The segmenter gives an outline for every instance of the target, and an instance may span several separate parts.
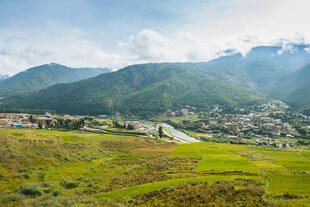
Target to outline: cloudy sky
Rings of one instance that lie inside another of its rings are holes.
[[[216,57],[219,51],[232,48],[236,49],[244,54],[253,46],[277,44],[291,42],[310,42],[309,12],[310,0],[155,0],[33,0],[0,0],[0,73],[12,75],[33,66],[53,62],[75,67],[87,66],[92,67],[109,67],[117,69],[130,64],[149,62],[206,61]]]

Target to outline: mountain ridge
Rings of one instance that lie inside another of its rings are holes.
[[[267,97],[250,89],[246,89],[229,82],[218,80],[211,76],[193,71],[189,68],[186,69],[178,67],[178,64],[166,63],[160,64],[142,64],[129,66],[115,72],[100,75],[96,77],[69,84],[59,84],[46,89],[21,96],[12,97],[3,100],[3,106],[34,109],[34,108],[54,110],[59,113],[84,114],[114,114],[118,112],[125,114],[132,114],[144,116],[148,116],[164,112],[171,108],[175,109],[189,105],[195,106],[200,108],[216,104],[227,105],[242,105],[253,104],[256,102],[263,102]]]
[[[110,69],[106,68],[73,68],[58,64],[54,63],[46,64],[30,68],[0,82],[0,96],[5,97],[13,95],[16,95],[37,90],[43,89],[55,84],[73,82],[92,77],[96,76],[102,73],[110,72]]]

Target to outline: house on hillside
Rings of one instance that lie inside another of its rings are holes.
[[[271,123],[267,123],[263,125],[266,130],[272,131],[275,127],[275,125]]]
[[[230,131],[237,131],[238,129],[238,124],[234,122],[230,123],[229,121],[229,123],[225,123],[225,127]]]
[[[202,128],[206,128],[206,126],[205,122],[199,122],[198,125],[198,127]]]
[[[51,124],[55,123],[57,121],[53,118],[51,118],[43,116],[41,117],[36,117],[35,119],[40,123],[43,125],[45,125],[49,122]]]
[[[185,116],[189,115],[189,110],[187,109],[181,109],[181,112],[183,116]]]
[[[276,138],[280,138],[281,134],[280,127],[277,126],[273,128],[272,132],[272,136]]]

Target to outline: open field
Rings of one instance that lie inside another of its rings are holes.
[[[195,206],[204,206],[208,204],[215,206],[309,206],[310,200],[310,170],[309,149],[295,149],[275,150],[250,146],[212,143],[176,144],[139,137],[104,134],[99,134],[76,131],[63,132],[59,131],[37,130],[15,130],[0,130],[0,206],[187,206],[191,203]],[[175,197],[183,197],[176,201]]]

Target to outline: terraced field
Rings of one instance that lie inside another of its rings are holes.
[[[310,149],[295,149],[277,150],[248,146],[211,143],[176,144],[167,142],[137,137],[103,134],[98,134],[76,131],[67,132],[40,130],[0,130],[0,206],[169,206],[309,206],[310,200]]]

